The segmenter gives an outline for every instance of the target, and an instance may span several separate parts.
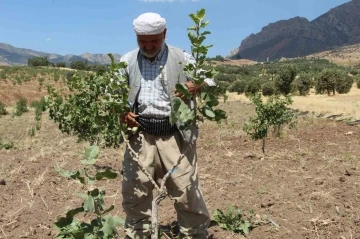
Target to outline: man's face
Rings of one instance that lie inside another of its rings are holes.
[[[163,33],[158,34],[154,35],[137,35],[137,39],[138,45],[142,54],[146,57],[148,58],[152,58],[154,57],[159,53],[164,42],[165,41],[166,29],[165,29]]]

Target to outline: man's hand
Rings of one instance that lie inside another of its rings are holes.
[[[128,124],[126,125],[130,128],[137,127],[139,126],[139,124],[136,120],[136,118],[139,116],[137,115],[132,112],[127,112],[123,114],[120,118],[120,122],[123,123]]]
[[[189,93],[193,96],[197,96],[195,95],[199,92],[201,92],[201,89],[203,85],[207,85],[206,82],[203,82],[201,85],[197,86],[191,81],[188,81],[184,84],[187,86]],[[178,97],[182,99],[183,100],[185,100],[184,95],[178,92],[175,95],[175,97]]]

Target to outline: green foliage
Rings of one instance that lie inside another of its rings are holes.
[[[355,76],[359,74],[359,70],[353,68],[349,70],[349,73],[353,75],[354,76]]]
[[[63,95],[48,84],[48,89],[47,106],[49,110],[50,118],[57,122],[61,131],[78,136],[79,140],[84,140],[94,144],[117,147],[123,142],[120,132],[120,126],[117,120],[121,114],[130,110],[127,102],[129,89],[126,78],[118,74],[119,70],[126,67],[126,63],[115,63],[113,56],[108,54],[112,61],[108,71],[101,75],[93,73],[77,72],[74,74],[68,74],[67,84],[68,90],[72,93],[69,95]],[[126,131],[126,128],[121,128]]]
[[[335,96],[336,84],[337,80],[341,78],[341,72],[335,69],[324,69],[316,76],[315,81],[315,89],[317,94],[323,94],[326,92],[329,96],[331,93]]]
[[[35,66],[33,67],[42,66],[50,66],[52,65],[49,61],[47,56],[43,56],[41,57],[37,57],[29,58],[28,61],[28,66]]]
[[[55,66],[57,67],[61,67],[65,68],[66,66],[66,62],[58,62],[58,64],[57,62]]]
[[[12,149],[16,148],[15,147],[14,143],[12,141],[9,143],[3,143],[1,139],[0,140],[0,150],[3,149],[7,150]]]
[[[88,65],[86,69],[86,70],[95,72],[100,75],[103,75],[107,70],[108,72],[108,68],[104,65],[94,64],[92,65]]]
[[[216,95],[225,95],[227,90],[231,84],[232,83],[230,83],[226,81],[216,81],[215,79],[216,86],[217,84],[216,91],[212,92]]]
[[[8,113],[5,107],[5,104],[4,103],[0,101],[0,115],[7,115]]]
[[[335,87],[337,92],[340,94],[347,94],[351,90],[354,80],[353,82],[353,78],[346,74],[348,73],[345,72],[339,73],[340,75],[341,76],[337,79]]]
[[[274,82],[272,81],[268,81],[264,83],[261,86],[262,95],[265,96],[270,96],[275,94],[276,92],[276,87]]]
[[[70,64],[70,68],[80,70],[86,70],[88,65],[87,61],[72,61]]]
[[[104,201],[105,191],[93,187],[90,191],[89,189],[86,194],[76,194],[84,200],[81,206],[68,211],[64,217],[59,217],[55,223],[55,228],[58,232],[57,239],[68,238],[76,239],[77,238],[109,238],[119,238],[117,227],[124,224],[124,220],[122,218],[108,214],[115,207],[112,205],[106,209]],[[104,179],[115,179],[119,174],[119,172],[108,169],[101,171],[96,170],[94,173],[92,168],[97,168],[95,166],[99,152],[99,148],[96,146],[90,146],[85,149],[85,159],[81,161],[83,168],[77,171],[69,171],[56,168],[56,171],[62,176],[88,186],[92,185],[97,181]],[[93,217],[90,222],[86,221],[79,221],[74,217],[80,213],[84,213]]]
[[[260,80],[256,78],[254,78],[250,79],[247,83],[247,84],[245,88],[245,94],[248,98],[249,97],[258,93],[261,89],[261,85]]]
[[[297,73],[296,67],[294,65],[290,64],[288,65],[286,65],[279,68],[277,74],[275,78],[275,85],[279,93],[286,95],[290,93],[291,91],[291,85],[295,78]]]
[[[203,87],[201,92],[197,94],[199,104],[198,106],[196,100],[189,101],[194,104],[194,107],[185,103],[182,98],[174,97],[172,99],[172,111],[170,117],[170,123],[174,124],[179,120],[182,124],[181,128],[185,129],[192,127],[196,124],[196,120],[202,121],[206,119],[215,121],[219,123],[224,119],[226,119],[226,115],[224,111],[220,109],[214,109],[219,103],[216,92],[218,87]],[[209,21],[204,21],[205,15],[205,9],[201,9],[195,14],[191,14],[189,15],[195,25],[188,28],[188,34],[191,44],[191,51],[196,61],[194,64],[189,64],[184,66],[184,71],[189,75],[196,87],[201,86],[206,78],[214,78],[217,72],[212,68],[205,70],[205,61],[208,50],[212,45],[207,46],[202,45],[208,34],[212,34],[208,31],[200,31],[208,25]],[[176,87],[177,91],[181,93],[185,96],[186,100],[190,100],[192,97],[188,91],[187,87],[181,84],[177,84]]]
[[[230,92],[238,92],[236,93],[241,94],[245,92],[246,84],[247,83],[243,80],[237,80],[231,84],[228,89],[229,89]]]
[[[35,136],[36,129],[33,125],[28,131],[28,135],[31,137]]]
[[[235,233],[240,233],[246,235],[253,229],[252,220],[253,220],[254,212],[251,210],[248,217],[239,209],[234,210],[234,208],[230,205],[229,204],[228,212],[226,213],[219,209],[215,210],[213,214],[214,219],[222,229],[231,231]]]
[[[215,80],[220,81],[233,82],[237,80],[237,75],[235,74],[228,74],[224,73],[221,73],[217,74],[214,78]]]
[[[254,94],[250,99],[255,106],[255,111],[256,115],[254,117],[250,117],[248,121],[244,123],[243,129],[253,140],[257,140],[262,139],[263,141],[262,151],[265,153],[265,140],[268,135],[268,132],[271,127],[275,131],[276,135],[280,134],[282,126],[287,124],[294,123],[295,115],[291,110],[287,108],[287,105],[291,105],[292,101],[290,96],[285,96],[285,98],[281,98],[280,95],[274,95],[269,98],[266,103],[263,102],[260,94]]]
[[[37,109],[35,108],[39,108],[42,110],[40,111],[45,111],[46,109],[46,104],[45,97],[42,97],[41,99],[37,101],[33,101],[30,103],[30,107],[34,108]]]
[[[28,112],[27,103],[26,99],[23,97],[21,97],[17,102],[15,108],[14,115],[17,116],[21,116],[23,113]]]
[[[207,61],[219,61],[223,62],[225,58],[224,57],[220,55],[216,55],[215,57],[210,58],[206,58]]]
[[[312,75],[308,73],[304,72],[303,71],[295,81],[295,86],[301,96],[305,96],[308,94],[309,94],[311,88],[313,84],[312,77]]]
[[[358,89],[360,89],[360,78],[359,76],[356,80],[356,84]]]

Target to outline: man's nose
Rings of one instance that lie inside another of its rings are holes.
[[[145,45],[145,49],[149,49],[147,50],[153,49],[153,44],[151,43],[146,43]]]

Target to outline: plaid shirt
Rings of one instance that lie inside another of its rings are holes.
[[[161,50],[152,63],[148,58],[142,56],[142,60],[141,64],[142,68],[140,69],[142,76],[140,84],[141,84],[140,91],[137,99],[138,111],[139,115],[150,118],[164,118],[170,116],[171,111],[170,96],[166,92],[162,83],[162,79],[166,74],[166,58],[168,51],[168,49],[164,43]],[[185,64],[195,63],[193,56],[186,52],[184,52]],[[211,79],[205,79],[206,83],[210,86],[216,85]],[[126,58],[122,57],[120,61],[128,62]],[[123,74],[126,74],[126,72],[119,72]],[[163,70],[160,70],[162,66]]]

